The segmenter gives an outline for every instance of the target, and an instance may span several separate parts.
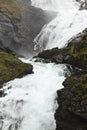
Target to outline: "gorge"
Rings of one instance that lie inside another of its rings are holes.
[[[86,96],[87,89],[86,82],[87,78],[86,73],[87,72],[86,68],[87,52],[86,47],[87,49],[86,40],[87,40],[86,35],[86,31],[82,31],[87,28],[87,10],[83,5],[81,1],[71,0],[31,0],[31,2],[27,0],[24,4],[23,0],[19,0],[17,0],[20,5],[20,1],[21,1],[21,5],[25,5],[26,5],[28,9],[28,1],[30,8],[31,12],[29,16],[29,10],[25,10],[23,6],[24,11],[22,15],[22,21],[19,25],[18,17],[16,20],[14,19],[13,24],[11,24],[15,26],[10,26],[11,21],[12,14],[9,20],[1,15],[1,16],[8,21],[10,30],[8,29],[10,33],[14,30],[14,35],[8,34],[8,38],[1,30],[0,35],[1,39],[0,44],[4,43],[3,45],[8,48],[15,53],[14,55],[19,58],[22,62],[32,64],[33,66],[33,73],[20,78],[17,78],[4,84],[0,91],[0,92],[4,92],[3,93],[0,99],[0,130],[56,130],[87,130],[87,113],[84,111],[87,109],[82,106],[87,106],[87,94]],[[32,22],[28,23],[27,16],[31,20],[32,17],[34,17],[34,13],[36,18],[31,21],[37,20],[35,25],[33,26]],[[81,75],[81,77],[77,76],[77,72],[72,75],[73,71],[74,71],[73,67],[82,74],[86,75],[84,80],[84,75]],[[80,92],[82,88],[79,89],[74,87],[79,86],[81,87],[82,82],[85,87],[84,91]],[[33,53],[37,55],[33,58],[29,58]],[[6,46],[6,40],[8,40],[8,46]],[[21,49],[18,43],[23,45]],[[82,68],[85,72],[83,73],[81,72]],[[37,32],[35,27],[39,28]],[[79,46],[80,40],[83,40]],[[83,100],[82,105],[79,102]],[[4,24],[1,29],[5,28]],[[30,45],[26,46],[29,41]],[[75,66],[78,61],[79,65]],[[28,28],[30,30],[23,30]],[[74,92],[76,95],[72,96]],[[24,52],[27,50],[26,55]],[[32,53],[28,53],[29,50]],[[17,26],[15,25],[18,21]],[[61,57],[62,57],[63,55],[63,61]],[[62,62],[67,61],[68,58],[68,62]],[[77,98],[72,98],[75,96]],[[33,10],[36,12],[35,14]],[[44,21],[44,17],[46,18]],[[79,51],[81,52],[79,55]],[[74,64],[72,64],[74,60]],[[80,99],[79,101],[78,96]]]

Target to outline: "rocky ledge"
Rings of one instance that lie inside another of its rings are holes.
[[[57,92],[58,96],[57,101],[59,105],[59,107],[56,112],[55,115],[56,122],[57,126],[56,130],[87,130],[87,29],[86,29],[81,33],[79,34],[75,37],[71,39],[66,47],[62,49],[55,48],[53,49],[44,51],[38,54],[38,57],[43,59],[44,62],[49,62],[62,63],[67,64],[72,66],[73,70],[70,77],[66,78],[67,79],[63,82],[64,88],[60,90]]]
[[[33,72],[32,69],[33,71],[33,66],[31,64],[27,64],[22,62],[17,58],[11,54],[3,51],[0,51],[0,86],[1,88],[2,84],[15,78],[25,76],[23,75],[29,74]]]
[[[71,39],[70,40],[67,46],[67,47],[61,49],[55,48],[48,50],[46,50],[38,54],[38,57],[45,60],[44,61],[44,62],[48,60],[48,62],[54,62],[58,64],[60,63],[69,64],[76,67],[81,68],[84,70],[86,70],[87,66],[87,29],[86,29],[81,33],[80,33],[75,37]]]

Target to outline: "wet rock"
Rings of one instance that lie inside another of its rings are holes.
[[[79,1],[80,7],[79,9],[82,10],[87,9],[87,0],[76,0],[78,3]]]
[[[68,53],[67,48],[62,49],[54,48],[53,49],[47,50],[44,51],[39,53],[38,56],[40,58],[44,59],[48,59],[52,62],[54,62],[58,64],[58,63],[62,63],[66,62],[64,61],[70,58],[67,57],[69,57]]]
[[[38,54],[38,56],[39,58],[48,59],[53,62],[58,63],[62,63],[69,64],[75,67],[82,68],[80,69],[86,70],[87,68],[87,29],[86,29],[81,33],[80,33],[75,37],[69,40],[68,46],[62,49],[55,48],[48,50],[42,52]]]
[[[64,89],[60,90],[57,92],[58,96],[57,100],[59,104],[59,107],[57,111],[56,112],[55,116],[57,125],[57,129],[56,130],[85,130],[87,129],[87,74],[83,74],[85,75],[78,75],[69,77],[65,80],[63,84],[65,87]]]

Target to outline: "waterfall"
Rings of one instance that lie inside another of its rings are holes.
[[[34,40],[34,41],[35,46],[34,49],[36,53],[42,51],[44,49],[50,49],[54,47],[58,47],[61,48],[65,46],[65,44],[67,44],[69,39],[75,36],[87,27],[87,11],[85,10],[79,10],[79,8],[80,4],[74,0],[58,0],[57,5],[58,6],[57,11],[58,12],[57,17],[48,24],[43,27],[41,31],[38,35]]]
[[[33,6],[41,8],[44,10],[48,10],[51,11],[49,10],[53,11],[57,11],[58,0],[31,0]]]
[[[34,69],[34,73],[30,75],[28,75],[22,78],[18,78],[9,82],[5,84],[1,90],[3,90],[5,94],[5,96],[0,98],[0,130],[55,130],[56,126],[55,120],[54,119],[54,115],[55,111],[58,106],[56,102],[56,92],[57,90],[62,88],[62,82],[64,81],[65,77],[65,73],[67,69],[65,65],[56,65],[52,63],[38,63],[40,62],[35,63],[33,60],[27,59],[23,59],[21,58],[22,61],[26,63],[30,63],[33,65]],[[35,46],[35,51],[41,51],[44,49],[52,48],[53,47],[61,47],[65,46],[70,38],[80,32],[85,28],[87,27],[87,11],[85,10],[79,10],[79,3],[74,0],[32,0],[32,5],[41,8],[45,10],[48,10],[57,11],[57,17],[50,22],[49,24],[44,26],[41,31],[38,35],[34,40]]]

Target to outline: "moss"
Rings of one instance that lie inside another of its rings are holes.
[[[17,0],[0,0],[0,9],[7,15],[11,15],[15,17],[15,18],[19,18],[20,14],[21,16],[21,11],[25,9],[26,9],[26,7],[21,5],[18,5],[16,1]]]
[[[69,88],[71,93],[74,93],[72,94],[76,97],[74,98],[78,97],[79,100],[85,100],[86,99],[87,101],[87,74],[81,74],[83,75],[76,76],[72,76],[68,78],[65,80],[65,85],[66,83],[67,87],[71,87]]]
[[[78,96],[80,100],[85,100],[86,99],[87,101],[87,84],[83,85],[80,84],[80,85],[76,87],[72,87],[71,92],[75,93],[73,94],[77,96]]]
[[[4,52],[0,52],[0,84],[2,84],[17,77],[21,76],[25,74],[33,72],[32,71],[32,65],[23,63],[12,55]]]
[[[69,53],[73,58],[73,61],[77,62],[78,66],[83,67],[81,68],[86,68],[87,70],[87,32],[83,32],[80,37],[80,38],[74,41],[74,43],[72,40],[70,44],[69,42],[69,48],[70,46]]]

